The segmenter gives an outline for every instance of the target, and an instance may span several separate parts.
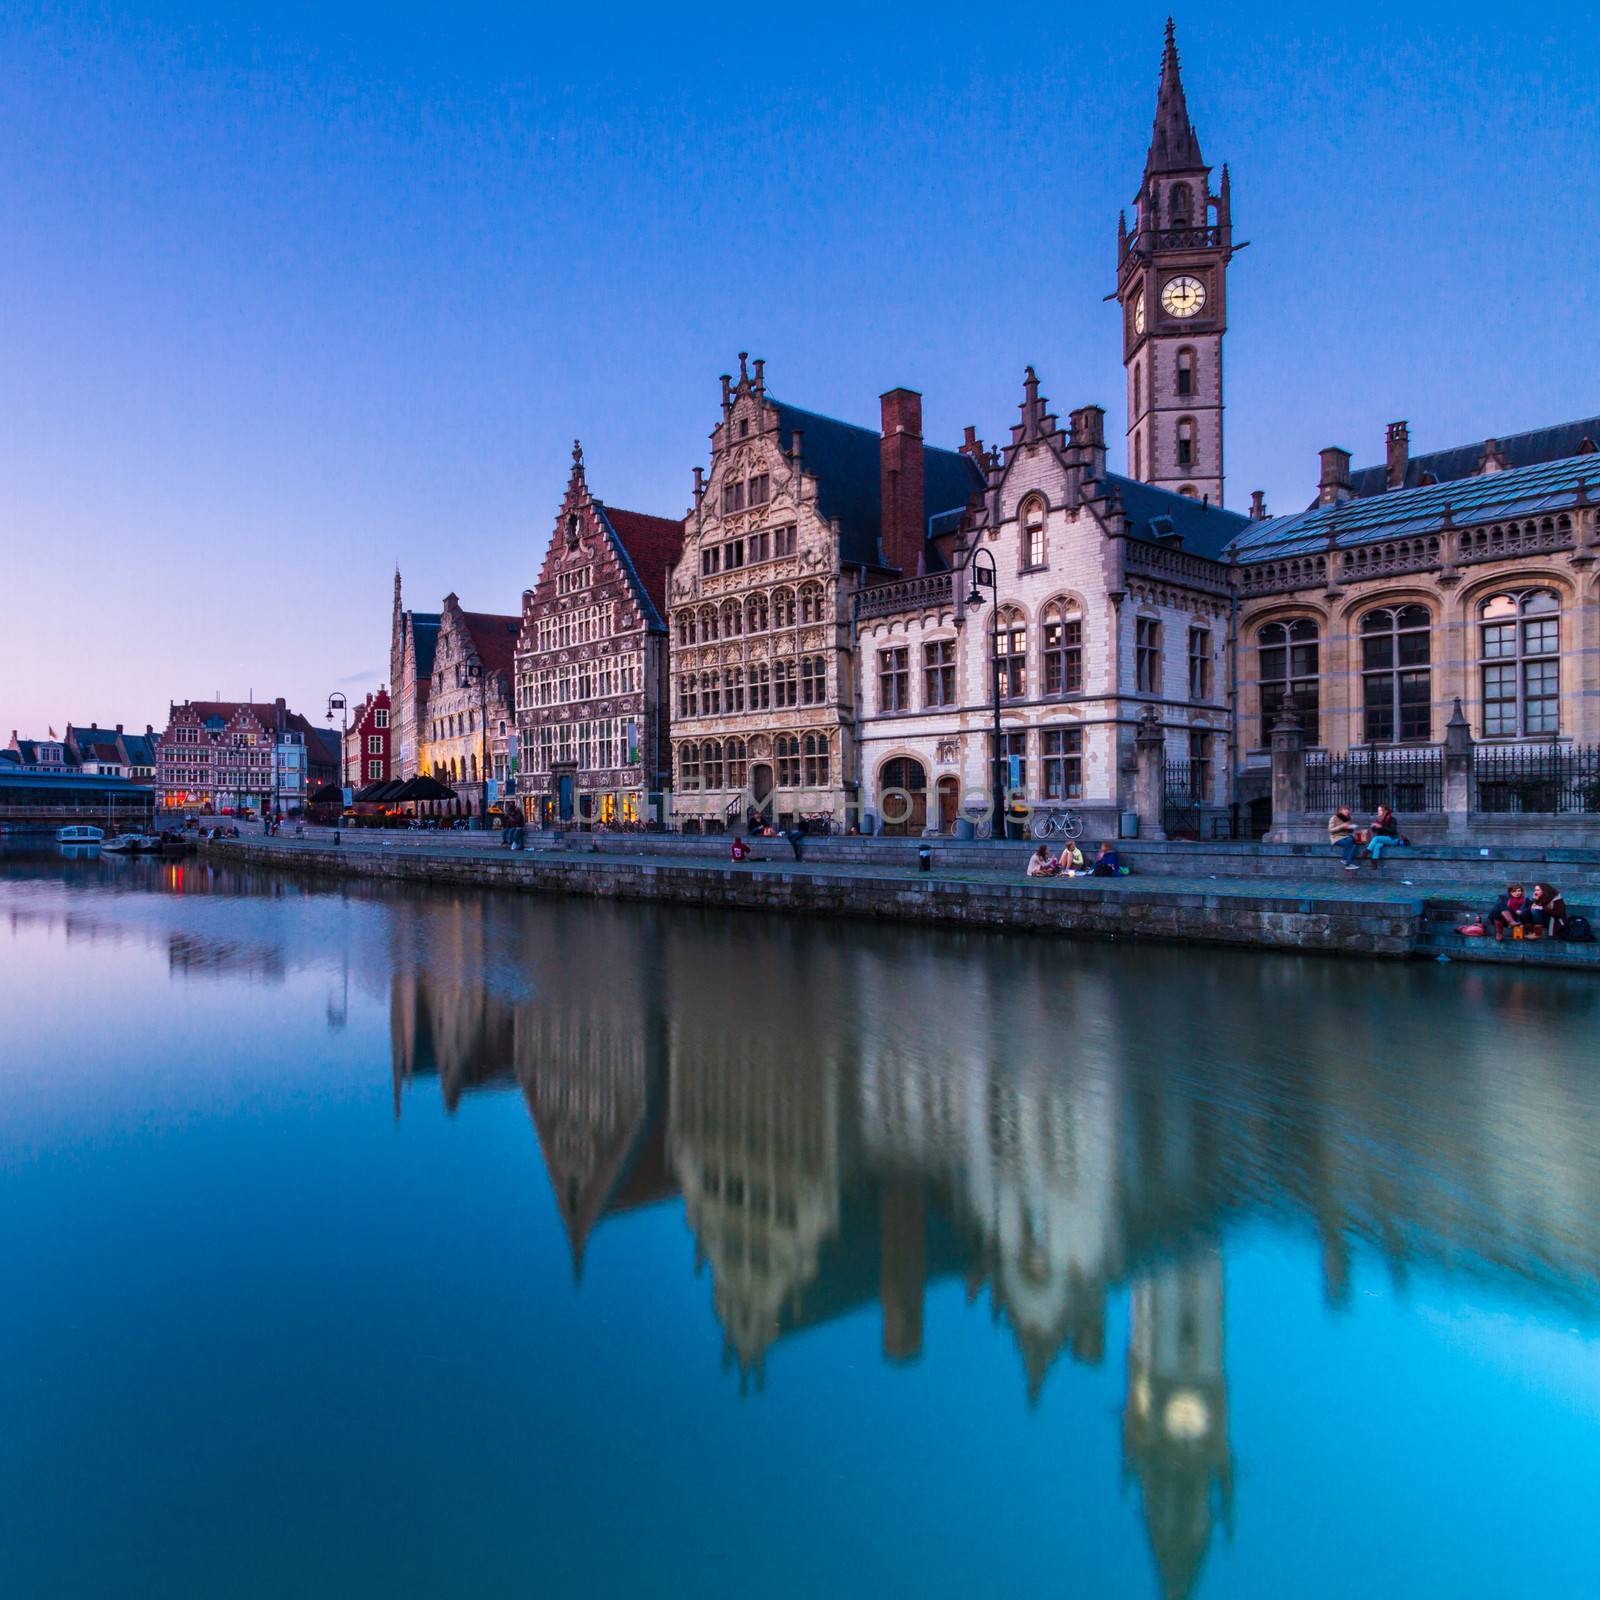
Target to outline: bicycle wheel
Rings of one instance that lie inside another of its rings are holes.
[[[1068,840],[1076,841],[1082,836],[1084,829],[1084,823],[1082,817],[1075,813],[1069,811],[1063,815],[1059,822],[1060,830]]]
[[[1031,821],[1030,830],[1033,838],[1037,840],[1047,840],[1056,830],[1054,820],[1051,814],[1040,812],[1034,815]]]
[[[993,830],[991,822],[987,820],[982,820],[974,823],[974,837],[979,840],[989,840],[992,836]]]

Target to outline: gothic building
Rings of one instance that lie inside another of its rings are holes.
[[[392,724],[390,732],[390,777],[403,780],[418,776],[422,770],[422,736],[428,725],[428,698],[432,683],[435,651],[441,619],[440,614],[409,611],[403,606],[401,574],[396,568],[394,582],[389,683],[392,702]]]
[[[516,712],[520,751],[519,789],[525,811],[535,821],[640,822],[659,820],[663,793],[669,786],[667,679],[666,579],[683,546],[681,522],[608,507],[593,496],[587,484],[581,446],[574,444],[571,476],[535,587],[525,592],[515,656]]]
[[[464,611],[454,593],[446,595],[434,641],[431,681],[426,693],[424,718],[418,729],[420,770],[456,788],[461,815],[476,816],[485,802],[487,781],[506,779],[505,758],[508,737],[514,725],[513,664],[520,623],[517,617]]]
[[[752,804],[782,819],[805,813],[830,813],[841,820],[855,799],[860,774],[852,622],[853,596],[863,585],[895,573],[914,575],[939,558],[926,537],[930,517],[960,510],[983,486],[972,458],[923,444],[920,396],[900,388],[882,396],[882,433],[802,410],[768,396],[762,362],[741,357],[738,380],[723,376],[722,418],[713,430],[710,472],[696,468],[694,502],[670,585],[674,813],[692,826],[717,826]]]

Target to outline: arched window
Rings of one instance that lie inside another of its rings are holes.
[[[745,706],[744,669],[738,665],[723,668],[723,710],[725,714],[743,713]]]
[[[794,789],[800,787],[800,742],[797,736],[781,735],[774,740],[774,748],[776,772],[776,787]]]
[[[766,662],[752,663],[749,669],[747,705],[749,710],[755,711],[768,709],[771,702],[770,679],[770,668]]]
[[[678,692],[678,717],[683,718],[691,718],[698,715],[697,677],[692,671],[680,678]]]
[[[700,610],[698,621],[698,630],[701,641],[714,641],[719,637],[717,612],[715,607],[707,605]]]
[[[1056,600],[1047,604],[1042,613],[1041,636],[1044,694],[1055,696],[1079,692],[1083,686],[1082,647],[1082,614],[1076,603]]]
[[[1133,413],[1136,418],[1142,413],[1142,372],[1140,363],[1136,362],[1133,368],[1133,389],[1132,393],[1133,401]]]
[[[772,598],[772,627],[777,630],[794,626],[796,621],[796,607],[794,591],[787,588],[781,588],[774,591]]]
[[[824,619],[824,592],[821,586],[813,583],[809,583],[802,586],[799,592],[799,617],[802,624],[821,623]]]
[[[768,626],[768,602],[765,593],[757,591],[748,597],[746,603],[745,630],[748,634],[766,633]]]
[[[700,764],[699,745],[693,742],[688,742],[681,747],[679,757],[679,779],[680,787],[688,792],[700,789]]]
[[[1196,353],[1192,347],[1183,347],[1177,352],[1176,363],[1176,393],[1180,396],[1188,396],[1196,393]]]
[[[805,735],[803,745],[803,784],[809,788],[826,788],[830,783],[830,747],[827,735],[813,733]]]
[[[1364,736],[1368,744],[1422,741],[1431,739],[1431,615],[1424,606],[1413,605],[1369,611],[1361,618]]]
[[[720,675],[716,670],[701,673],[700,679],[700,714],[708,716],[720,715]]]
[[[1021,536],[1021,564],[1023,570],[1032,570],[1044,567],[1046,559],[1045,529],[1046,525],[1046,509],[1044,500],[1037,496],[1030,496],[1024,503],[1020,513]]]
[[[1179,182],[1173,186],[1170,196],[1170,223],[1173,228],[1185,228],[1191,226],[1193,221],[1193,191],[1188,183]]]
[[[1261,745],[1270,745],[1272,729],[1286,703],[1293,705],[1299,712],[1308,743],[1320,743],[1319,710],[1319,627],[1313,619],[1304,618],[1267,624],[1258,631],[1261,725]]]
[[[1559,730],[1560,605],[1558,596],[1548,588],[1496,594],[1480,604],[1480,662],[1483,704],[1483,736],[1487,738],[1544,735],[1554,736]]]
[[[725,742],[725,781],[727,788],[735,790],[745,788],[747,781],[747,746],[742,739],[731,739]]]
[[[1140,432],[1136,429],[1133,436],[1133,477],[1142,480],[1144,472],[1143,461],[1142,440]]]
[[[706,789],[719,790],[723,787],[723,757],[721,743],[714,741],[706,741],[701,748],[702,782]]]
[[[723,638],[736,638],[741,635],[743,623],[743,609],[738,600],[730,599],[723,603],[720,616],[721,633]]]
[[[1024,699],[1027,692],[1027,629],[1021,613],[1012,607],[1002,608],[997,620],[992,643],[996,671],[1002,699]]]
[[[678,642],[680,646],[690,646],[696,643],[696,635],[695,614],[691,611],[686,610],[679,613],[677,618],[678,632]]]
[[[1193,418],[1185,417],[1178,420],[1176,432],[1176,455],[1177,465],[1185,468],[1194,464],[1195,454],[1196,426]]]

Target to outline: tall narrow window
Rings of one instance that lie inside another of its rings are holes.
[[[1140,432],[1136,428],[1133,438],[1133,476],[1137,479],[1142,479],[1144,475],[1142,440]]]
[[[777,787],[781,789],[793,789],[800,787],[800,742],[797,736],[780,735],[774,742]]]
[[[1212,750],[1212,733],[1207,729],[1191,729],[1188,736],[1189,756],[1189,798],[1201,801],[1209,800],[1211,792]]]
[[[1027,692],[1027,630],[1020,613],[1007,607],[999,616],[992,645],[1001,697],[1008,699],[1025,699]]]
[[[1022,566],[1025,571],[1041,568],[1045,565],[1045,503],[1037,497],[1031,497],[1022,508],[1021,519],[1022,536],[1021,543]]]
[[[955,642],[952,638],[927,642],[923,647],[924,693],[924,706],[933,707],[954,705],[956,701],[955,666]]]
[[[808,584],[802,586],[799,592],[799,617],[802,625],[819,623],[824,620],[824,592],[820,585]]]
[[[708,741],[702,745],[701,757],[702,765],[702,783],[705,788],[715,790],[723,788],[723,760],[721,743],[714,741]]]
[[[742,633],[743,619],[743,608],[738,600],[730,599],[723,603],[720,614],[721,633],[723,638],[736,638]]]
[[[1431,616],[1427,609],[1416,605],[1370,611],[1361,618],[1364,736],[1368,744],[1422,741],[1431,739]]]
[[[725,745],[726,770],[725,777],[726,786],[730,789],[742,789],[747,781],[747,748],[743,739],[729,739]]]
[[[745,609],[745,631],[750,634],[766,633],[768,626],[768,602],[765,593],[757,591],[748,596]]]
[[[1140,616],[1135,619],[1135,678],[1137,690],[1142,693],[1159,694],[1163,683],[1161,625],[1160,619]]]
[[[1176,439],[1177,465],[1185,468],[1193,464],[1195,457],[1195,424],[1192,418],[1183,418],[1177,423]]]
[[[679,760],[679,773],[680,787],[688,791],[698,790],[700,786],[700,764],[699,745],[691,741],[681,746]]]
[[[1202,627],[1191,627],[1189,631],[1189,695],[1192,700],[1203,702],[1210,700],[1212,689],[1212,655],[1210,630]]]
[[[749,667],[748,690],[748,709],[753,711],[769,709],[771,702],[771,683],[770,668],[767,662],[756,662]]]
[[[1043,798],[1050,802],[1081,798],[1083,794],[1082,765],[1083,733],[1081,728],[1046,729],[1043,735],[1042,753],[1043,777]]]
[[[1192,225],[1193,215],[1193,192],[1190,185],[1182,181],[1173,185],[1170,198],[1170,214],[1171,226],[1175,228],[1186,228]]]
[[[878,658],[879,711],[894,712],[910,709],[909,647],[895,646],[879,650]]]
[[[831,768],[829,740],[825,734],[806,734],[803,743],[803,782],[807,788],[823,788],[829,785]]]
[[[805,705],[820,705],[825,703],[827,698],[827,680],[826,657],[819,655],[805,656],[800,663],[800,704]]]
[[[1053,601],[1044,608],[1041,636],[1045,694],[1055,696],[1080,692],[1083,686],[1082,641],[1082,616],[1077,606],[1068,602]]]
[[[1483,691],[1483,733],[1486,738],[1557,734],[1559,730],[1560,607],[1557,595],[1548,589],[1494,595],[1480,606],[1480,662]]]
[[[1188,396],[1196,393],[1196,378],[1195,351],[1189,347],[1184,347],[1178,351],[1176,359],[1176,391],[1179,396]]]
[[[792,658],[781,658],[773,663],[772,673],[773,691],[772,703],[776,707],[794,707],[797,703],[797,662]]]
[[[1133,369],[1133,412],[1135,417],[1140,416],[1142,409],[1142,381],[1141,364],[1136,362]]]
[[[781,588],[773,592],[771,612],[771,624],[774,629],[781,629],[794,626],[796,619],[796,607],[794,591],[786,588]]]
[[[1260,745],[1270,745],[1272,729],[1286,703],[1292,704],[1299,712],[1308,743],[1319,744],[1319,636],[1316,621],[1306,618],[1268,624],[1258,631],[1261,722]]]

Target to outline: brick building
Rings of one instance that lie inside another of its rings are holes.
[[[348,773],[351,786],[357,788],[373,782],[388,781],[394,774],[391,770],[392,705],[386,686],[375,693],[368,692],[362,705],[354,708],[353,720],[344,737],[343,771]]]
[[[640,822],[651,820],[650,799],[669,787],[666,597],[667,574],[682,550],[682,522],[610,507],[594,497],[587,484],[581,446],[574,444],[571,474],[535,587],[524,593],[522,623],[516,651],[516,699],[520,753],[519,794],[530,818],[546,821]]]
[[[290,711],[282,697],[270,702],[186,701],[169,707],[169,722],[157,745],[156,782],[159,807],[169,810],[200,811],[242,810],[291,812],[304,806],[310,781],[308,745],[320,732],[301,714]]]

